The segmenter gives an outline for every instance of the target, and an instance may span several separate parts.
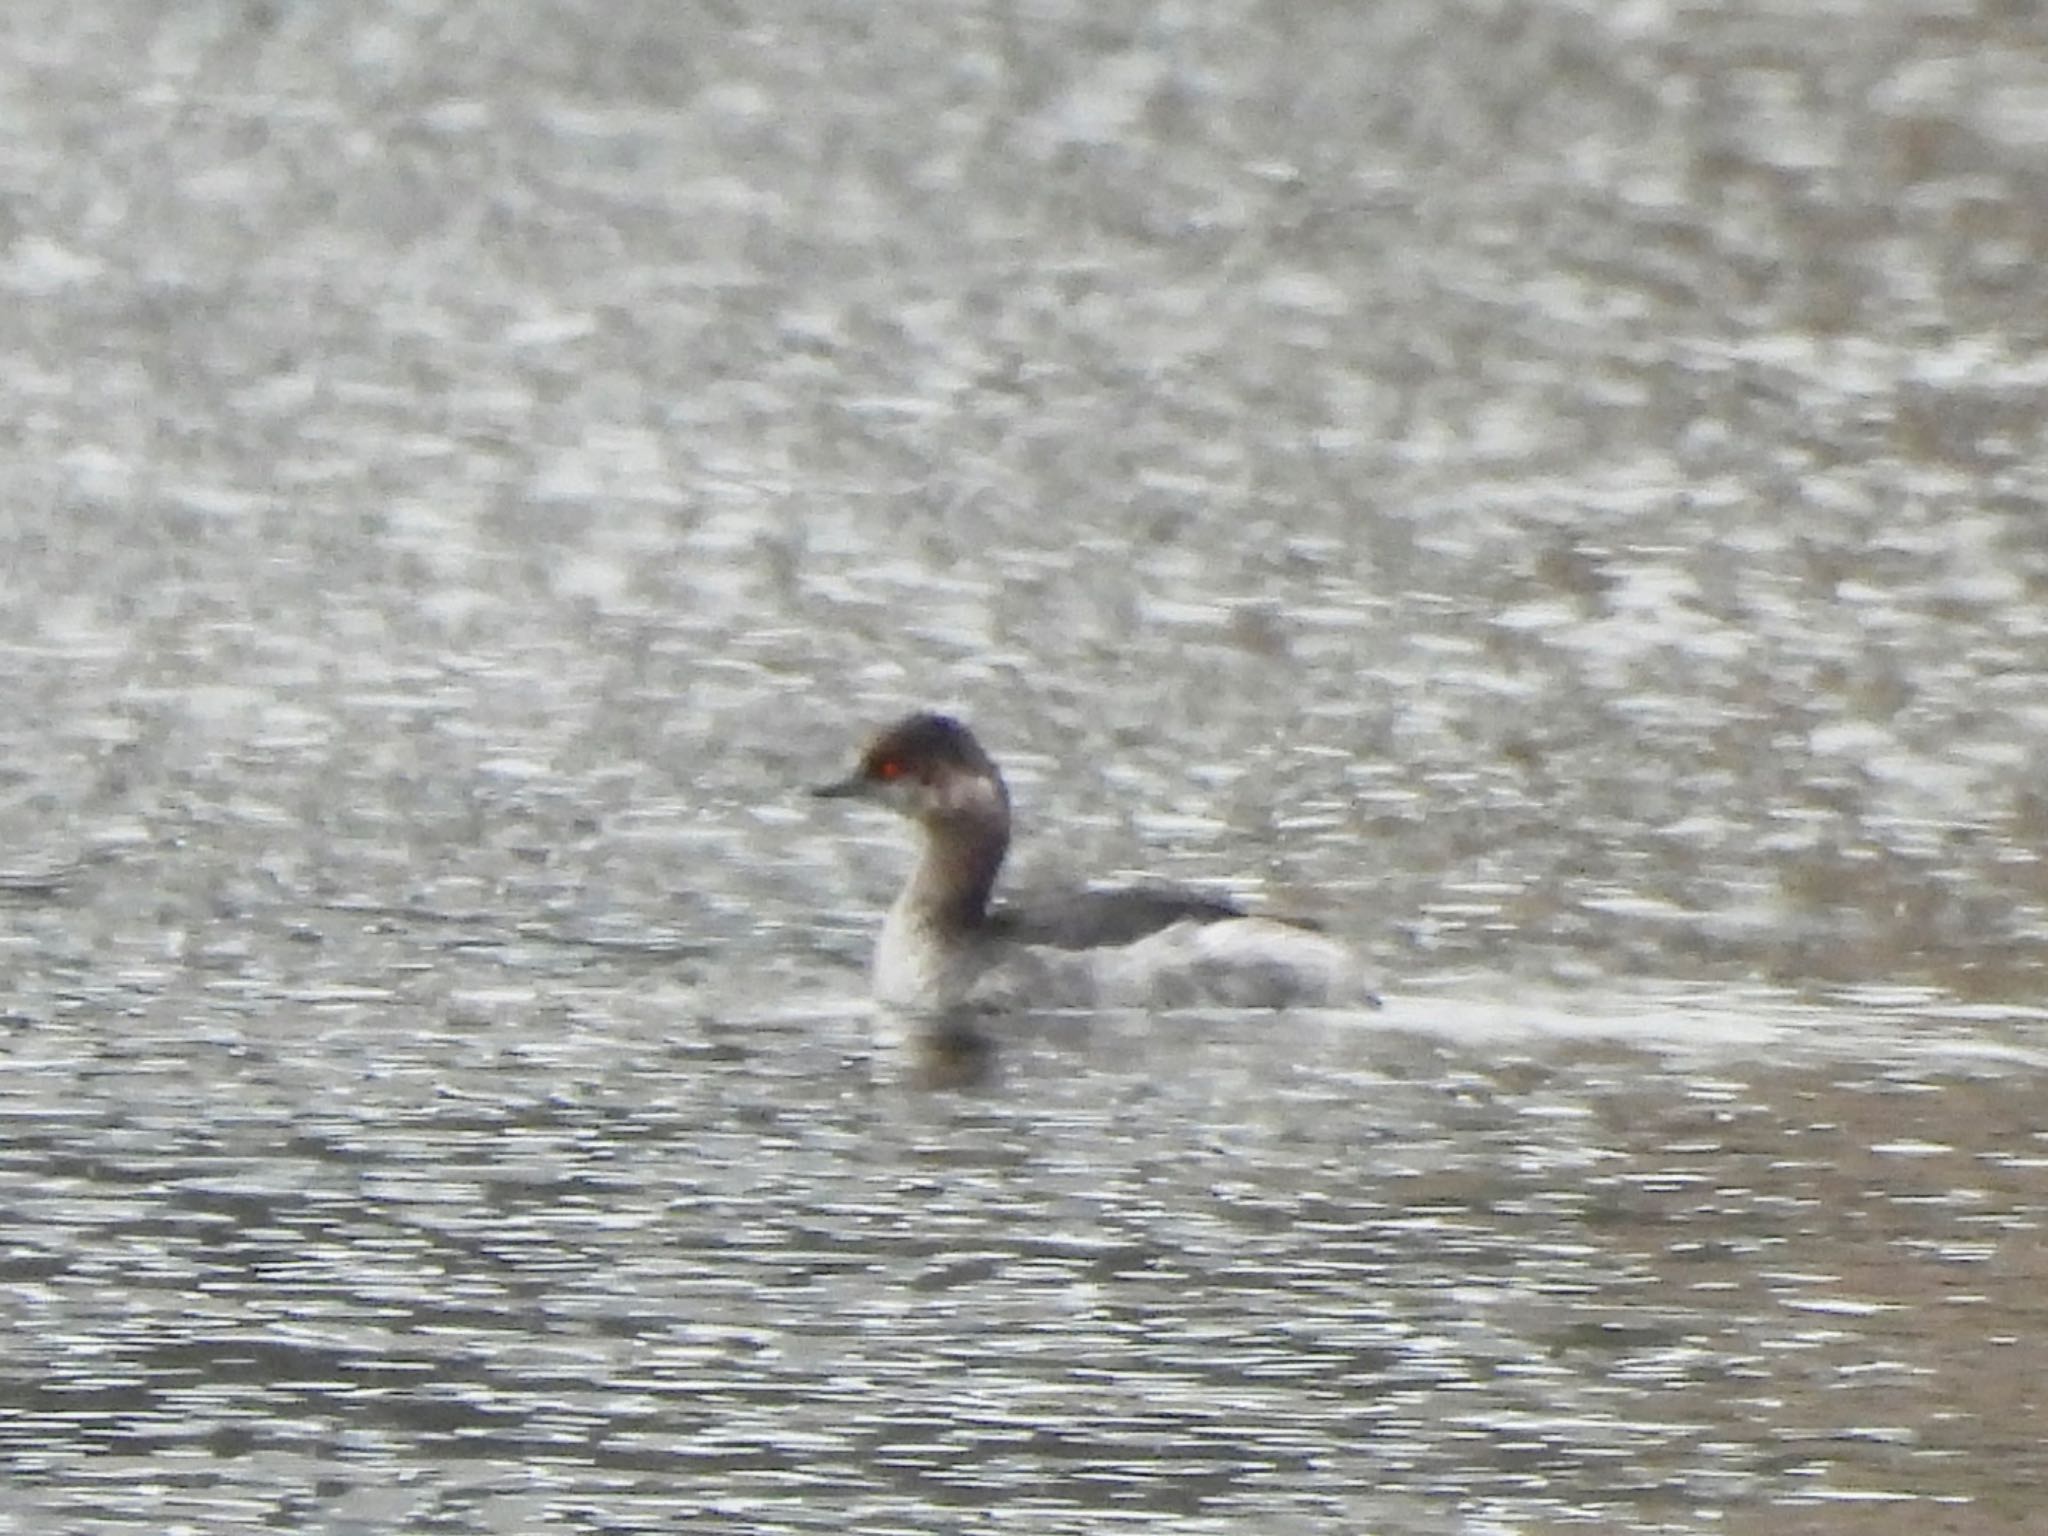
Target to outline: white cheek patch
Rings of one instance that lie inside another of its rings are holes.
[[[934,799],[935,810],[947,815],[992,815],[1004,809],[1002,797],[993,780],[979,775],[963,775],[954,778],[936,791]]]

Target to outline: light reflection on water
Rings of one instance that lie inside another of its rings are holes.
[[[2042,1502],[2044,879],[2042,321],[2037,49],[2011,16],[1956,7],[1556,5],[849,7],[200,8],[22,2],[0,19],[11,216],[0,266],[0,561],[0,1530],[956,1529],[997,1509],[1032,1530],[1698,1531],[2032,1529]],[[1384,1015],[1019,1019],[977,1073],[875,1048],[855,993],[875,914],[901,868],[895,828],[821,824],[796,793],[871,723],[928,701],[972,714],[1019,791],[1021,869],[1189,877],[1326,919],[1388,978]]]
[[[801,1529],[1016,1498],[1062,1530],[1114,1511],[1220,1522],[1276,1514],[1435,1530],[1445,1517],[1683,1525],[1710,1509],[1967,1490],[1963,1453],[2026,1436],[2027,1341],[2040,1313],[2043,1137],[2006,1036],[2027,1020],[1979,1018],[1955,1053],[1930,1049],[1912,1011],[1754,1000],[1718,1016],[1698,997],[1628,999],[1616,1012],[1404,995],[1379,1016],[1019,1019],[984,1090],[932,1095],[896,1083],[851,1004],[744,1020],[680,1022],[697,993],[602,960],[556,966],[520,1009],[459,1027],[399,1029],[389,1004],[329,998],[257,1013],[198,1042],[175,1021],[56,1052],[5,1081],[6,1291],[14,1321],[0,1438],[18,1487],[87,1522],[243,1507],[255,1523],[362,1507],[398,1523],[488,1529],[509,1510],[731,1511]],[[149,1466],[148,1500],[110,1472]]]

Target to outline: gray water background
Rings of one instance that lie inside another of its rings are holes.
[[[2003,4],[1295,3],[288,5],[22,2],[0,15],[0,1532],[777,1531],[1991,1532],[2036,1530],[2048,1485],[2044,920],[2048,818],[2048,27]],[[1163,874],[1320,917],[1386,977],[1381,1016],[1022,1019],[986,1081],[937,1091],[871,1045],[859,966],[903,859],[897,828],[802,798],[877,720],[927,701],[965,711],[1006,762],[1024,815],[1024,873]]]

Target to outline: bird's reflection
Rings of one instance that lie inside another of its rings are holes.
[[[880,1074],[921,1090],[959,1090],[985,1085],[995,1074],[999,1058],[997,1045],[979,1011],[962,1008],[910,1020],[891,1018],[875,1035],[876,1065]]]

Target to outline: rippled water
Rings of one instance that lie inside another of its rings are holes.
[[[0,457],[0,1531],[1075,1530],[2022,1532],[2048,1493],[2043,1421],[2048,707],[2043,38],[2024,9],[1945,5],[1205,4],[994,7],[187,7],[104,1],[0,16],[4,457]],[[872,722],[922,701],[962,708],[1007,765],[1026,821],[1020,868],[1180,876],[1323,917],[1387,978],[1380,1015],[1020,1018],[973,1082],[870,1038],[859,967],[902,858],[895,827],[815,812],[801,795]]]
[[[1377,1529],[1796,1527],[1844,1506],[1863,1518],[1938,1500],[2019,1518],[2034,1496],[2045,1146],[2031,1018],[1987,1022],[1897,1001],[1823,1010],[1764,999],[1494,1003],[1407,996],[1396,1029],[1345,1019],[1108,1018],[1027,1021],[993,1091],[934,1095],[898,1087],[848,1011],[693,1018],[694,992],[645,966],[541,966],[436,1018],[370,986],[319,989],[99,1030],[21,1031],[6,1090],[7,1298],[14,1325],[1,1436],[20,1510],[51,1509],[75,1529],[232,1524],[358,1529],[621,1528],[702,1515],[762,1529],[921,1526],[985,1505],[1061,1530],[1120,1513],[1224,1529],[1250,1519]]]

